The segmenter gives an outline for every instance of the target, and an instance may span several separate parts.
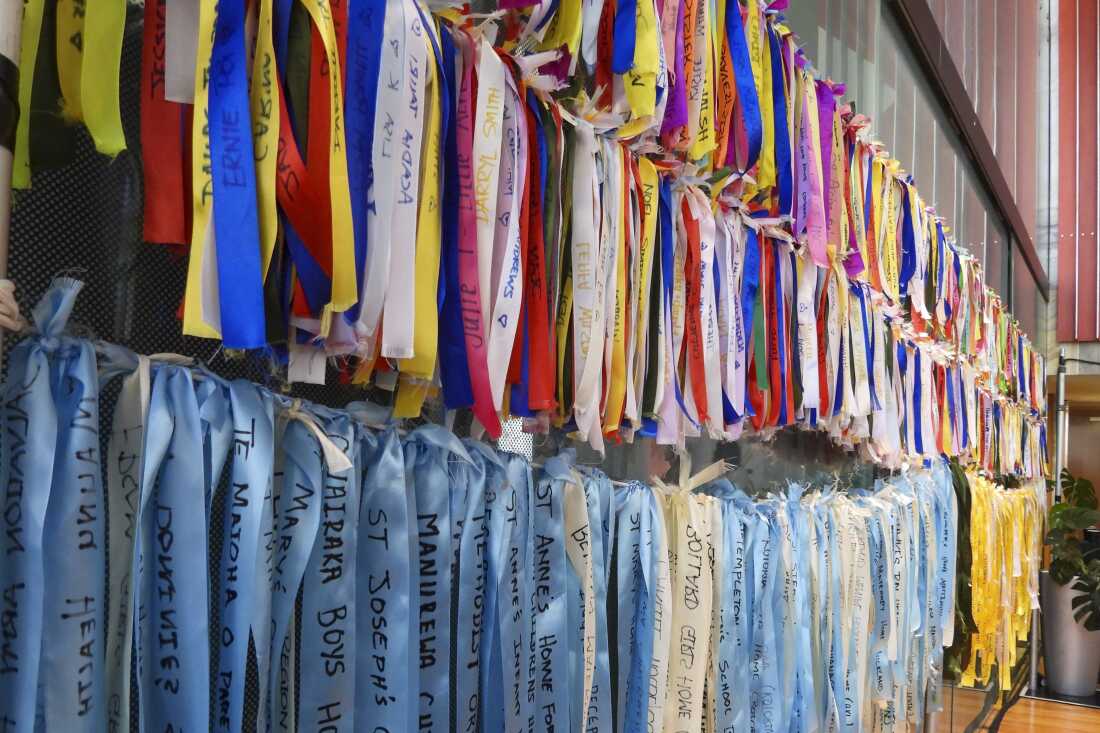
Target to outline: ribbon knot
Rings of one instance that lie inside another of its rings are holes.
[[[352,462],[344,452],[340,450],[318,425],[314,417],[302,409],[302,399],[295,398],[285,412],[287,418],[297,420],[305,425],[314,435],[321,447],[329,471],[333,473],[342,473],[352,468]]]
[[[668,496],[687,494],[702,486],[715,480],[732,469],[732,465],[723,460],[716,461],[692,476],[691,471],[691,456],[687,451],[678,451],[680,457],[678,484],[671,487],[656,475],[651,476],[651,483]]]

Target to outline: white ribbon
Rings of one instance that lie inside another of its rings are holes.
[[[375,169],[375,178],[382,177],[396,183],[393,187],[394,205],[391,225],[389,275],[383,320],[381,355],[388,358],[412,358],[414,353],[415,295],[415,270],[421,152],[425,136],[426,106],[429,102],[425,94],[429,60],[428,41],[419,12],[413,0],[403,0],[404,10],[403,26],[406,48],[400,106],[398,110],[397,138],[395,142],[393,168],[385,170]]]
[[[369,244],[360,293],[360,312],[356,327],[362,351],[373,357],[376,334],[388,290],[390,270],[392,225],[396,195],[393,172],[396,168],[395,153],[400,142],[398,126],[404,99],[405,77],[405,6],[401,0],[386,0],[384,34],[379,70],[372,153],[372,167],[374,175],[367,197],[374,205],[368,208],[367,228]]]
[[[491,275],[492,291],[496,294],[489,331],[488,355],[489,377],[495,410],[501,411],[505,384],[518,325],[523,292],[522,249],[520,226],[520,209],[523,201],[527,161],[527,138],[526,115],[511,75],[506,75],[507,91],[504,107],[502,159],[496,204],[495,232]]]
[[[596,164],[596,144],[592,127],[584,121],[578,121],[573,162],[572,259],[574,354],[576,391],[574,405],[574,415],[580,435],[596,450],[603,452],[602,430],[599,423],[601,378],[604,362],[605,299],[604,252],[604,237],[600,235],[597,223],[601,217],[601,202]]]

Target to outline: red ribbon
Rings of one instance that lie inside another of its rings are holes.
[[[189,242],[190,189],[184,187],[184,136],[182,128],[183,105],[165,100],[165,48],[166,0],[150,0],[145,4],[142,59],[141,106],[141,131],[144,198],[143,238],[150,243],[184,244]]]
[[[698,220],[692,217],[689,204],[685,197],[681,206],[688,244],[685,262],[686,296],[686,314],[685,318],[686,334],[684,345],[692,381],[692,394],[696,407],[699,423],[706,424],[708,419],[706,385],[706,375],[704,361],[701,312],[701,250]]]

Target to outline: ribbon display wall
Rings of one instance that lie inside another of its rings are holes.
[[[1013,670],[1023,654],[1023,644],[1029,637],[1032,611],[1039,608],[1038,572],[1041,568],[1047,488],[1043,480],[1035,480],[1010,488],[975,471],[965,471],[956,465],[952,467],[956,489],[960,497],[960,549],[958,565],[959,589],[956,624],[960,632],[948,654],[952,661],[950,672],[963,684],[985,686],[992,680],[999,690],[1011,690]]]
[[[318,380],[316,354],[351,356],[357,380],[396,383],[398,415],[416,416],[428,394],[441,393],[447,408],[469,408],[493,437],[509,414],[529,418],[529,430],[564,427],[595,447],[645,434],[671,445],[702,433],[722,440],[789,425],[815,427],[893,467],[946,454],[996,473],[1043,474],[1045,376],[1042,358],[909,176],[870,133],[870,121],[843,102],[844,86],[818,77],[780,15],[786,1],[503,2],[488,18],[413,0],[250,3],[244,12],[218,12],[215,0],[202,0],[192,15],[152,2],[145,12],[142,131],[146,169],[146,230],[154,241],[192,242],[183,330],[240,348],[272,346],[293,379]],[[104,70],[65,50],[58,67],[83,83],[63,84],[66,110],[92,124],[94,107],[80,96]],[[95,9],[84,31],[114,38],[121,18]],[[98,125],[95,140],[114,151],[110,129]],[[24,55],[35,53],[37,33],[24,32]],[[27,130],[20,129],[17,161],[25,160]]]
[[[61,330],[80,286],[70,281],[53,288],[34,315],[39,332],[13,350],[3,402],[2,468],[7,488],[0,594],[5,612],[0,713],[10,731],[36,731],[36,711],[47,709],[47,730],[129,730],[131,705],[149,727],[241,730],[247,687],[257,684],[256,729],[355,731],[368,724],[409,731],[421,726],[470,730],[905,730],[938,704],[944,650],[955,637],[955,563],[959,512],[969,507],[978,677],[993,654],[1003,662],[1035,595],[1026,575],[1036,563],[1036,491],[1002,492],[975,475],[964,494],[943,460],[862,488],[793,486],[765,499],[753,498],[721,478],[721,463],[674,485],[614,482],[564,453],[539,466],[429,424],[408,433],[372,423],[368,405],[336,410],[289,400],[244,381],[226,382],[202,369],[65,336]],[[94,436],[102,386],[122,378],[108,454],[101,459]],[[208,657],[208,637],[217,639],[218,659]],[[221,543],[210,540],[221,514]]]

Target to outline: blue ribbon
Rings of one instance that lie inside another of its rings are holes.
[[[879,345],[873,341],[873,323],[870,318],[879,317],[873,310],[869,311],[867,303],[867,296],[864,291],[864,285],[856,284],[851,287],[859,300],[863,329],[863,346],[865,351],[867,371],[869,382],[869,388],[873,411],[877,412],[883,409],[879,398],[875,379],[874,360],[874,354]]]
[[[209,659],[207,527],[201,484],[195,468],[203,465],[203,447],[199,414],[191,372],[180,367],[162,366],[155,371],[146,435],[145,486],[149,487],[139,521],[141,556],[138,562],[141,606],[145,611],[138,635],[140,648],[138,664],[140,704],[144,727],[153,730],[201,730],[209,725],[210,664]]]
[[[907,287],[916,270],[917,263],[914,224],[910,202],[910,195],[908,187],[904,187],[904,191],[902,199],[903,218],[902,235],[902,263],[899,274],[898,292],[900,297],[904,297],[907,291]]]
[[[769,40],[771,59],[774,117],[774,132],[777,179],[778,209],[779,216],[793,216],[793,164],[790,135],[788,126],[786,80],[783,61],[780,50],[778,35],[773,24],[769,23],[766,26]],[[727,16],[730,11],[727,7]]]
[[[345,61],[347,96],[344,122],[347,147],[348,184],[350,195],[353,227],[356,274],[364,272],[369,244],[368,239],[368,195],[373,183],[372,154],[377,85],[383,36],[385,0],[357,0],[350,3],[348,9],[348,57]],[[351,324],[357,320],[360,306],[358,301],[344,315]]]
[[[203,442],[205,505],[209,516],[213,496],[216,490],[229,454],[233,425],[230,415],[230,407],[223,381],[219,378],[204,372],[195,387],[197,403],[199,408],[200,426]]]
[[[283,457],[283,472],[274,493],[275,560],[271,583],[271,648],[272,661],[266,690],[269,727],[281,730],[294,730],[296,721],[291,706],[295,703],[294,668],[295,640],[291,632],[295,604],[317,535],[321,517],[323,460],[319,443],[307,426],[297,419],[291,419],[284,429],[281,446]]]
[[[648,552],[642,553],[641,517],[643,493],[649,490],[641,484],[632,483],[615,495],[615,508],[619,530],[616,536],[616,566],[617,676],[616,718],[619,722],[618,730],[632,732],[644,730],[648,664],[640,652],[642,637],[647,631],[652,633],[652,625],[647,618],[649,608],[648,595],[642,568],[643,562],[648,562]]]
[[[787,707],[787,701],[781,699],[780,678],[780,646],[776,636],[775,619],[780,616],[777,612],[777,600],[782,601],[776,590],[778,557],[778,529],[775,525],[774,512],[762,505],[756,515],[753,528],[754,574],[754,590],[752,612],[752,653],[750,663],[750,678],[749,719],[751,730],[782,730],[783,709]]]
[[[52,487],[44,521],[43,569],[46,581],[43,616],[50,623],[42,637],[41,690],[47,730],[98,731],[105,728],[105,649],[103,633],[106,619],[105,576],[105,498],[103,494],[99,434],[99,384],[96,372],[96,358],[91,342],[64,339],[50,360],[50,378],[57,417],[57,437]]]
[[[378,433],[360,429],[362,485],[357,551],[356,616],[359,633],[355,659],[356,672],[355,717],[362,725],[368,721],[379,729],[388,731],[415,730],[419,677],[412,660],[416,659],[416,622],[413,614],[414,572],[416,549],[414,492],[406,490],[405,463],[401,443],[394,428]]]
[[[636,24],[637,0],[619,0],[615,6],[614,26],[612,36],[612,49],[611,70],[616,74],[625,75],[633,68],[636,39]],[[628,79],[623,83],[630,83]]]
[[[562,720],[571,720],[569,700],[569,638],[573,631],[568,625],[567,560],[563,529],[563,499],[566,483],[572,480],[567,461],[559,456],[546,461],[544,475],[533,488],[528,505],[534,520],[529,542],[528,585],[532,599],[530,653],[535,662],[532,681],[535,690],[533,730],[543,733],[556,730]]]
[[[410,491],[415,494],[418,547],[418,576],[414,594],[416,601],[414,616],[418,629],[419,699],[417,705],[417,723],[420,729],[434,730],[448,725],[451,718],[451,688],[452,672],[450,668],[452,604],[454,552],[460,547],[454,540],[454,496],[467,487],[455,481],[450,469],[451,455],[468,462],[470,458],[461,443],[452,433],[437,425],[424,425],[409,435],[405,443],[405,468]]]
[[[489,529],[486,512],[486,489],[491,471],[494,483],[499,483],[503,465],[493,450],[481,442],[468,439],[465,444],[471,460],[467,463],[458,462],[452,467],[454,481],[466,489],[459,536],[457,578],[457,603],[451,630],[454,650],[455,710],[455,729],[461,731],[479,730],[481,707],[480,666],[483,646],[491,641],[491,635],[485,633],[490,619],[485,606],[487,588],[491,581],[489,563]]]
[[[244,29],[246,4],[240,0],[219,0],[210,64],[209,123],[210,159],[214,201],[214,231],[216,244],[222,342],[229,348],[257,348],[266,344],[263,283],[261,259]]]
[[[499,458],[493,450],[479,441],[470,444],[474,450],[486,454],[483,461],[489,470],[486,476],[484,495],[485,527],[487,532],[485,554],[485,580],[483,610],[482,636],[479,646],[478,672],[480,725],[485,730],[505,730],[503,664],[499,610],[502,594],[505,590],[502,581],[508,546],[505,517],[507,500],[514,498],[514,489],[510,484],[508,472],[512,456],[503,453]]]
[[[743,267],[742,286],[740,304],[746,339],[745,369],[748,373],[750,357],[752,353],[753,323],[756,294],[759,286],[760,276],[760,260],[761,256],[760,243],[755,230],[750,227],[746,226],[745,262]],[[755,415],[748,397],[748,390],[750,379],[746,378],[746,397],[744,404],[747,416]]]
[[[43,528],[51,493],[58,434],[58,416],[51,390],[51,360],[79,289],[79,284],[55,282],[35,312],[35,322],[41,337],[25,339],[8,354],[8,370],[0,412],[3,430],[0,436],[0,479],[5,491],[0,549],[4,561],[0,563],[0,608],[4,614],[3,633],[0,637],[0,723],[8,730],[20,733],[34,732],[41,657],[45,579],[43,569]]]
[[[215,718],[219,728],[234,731],[242,728],[248,651],[253,612],[259,598],[254,591],[254,575],[260,555],[261,531],[274,464],[273,404],[270,396],[256,386],[243,381],[236,381],[227,388],[231,405],[232,455],[230,483],[224,495],[224,525],[219,572],[220,576],[218,606],[221,610],[220,651],[215,681],[217,706]]]
[[[449,409],[472,406],[473,400],[462,319],[459,277],[459,219],[459,179],[456,117],[458,84],[455,75],[455,62],[456,50],[450,29],[442,27],[440,32],[443,78],[449,93],[441,96],[446,124],[440,129],[444,139],[442,194],[443,198],[441,240],[441,287],[443,291],[440,309],[439,338],[439,362],[444,404]]]
[[[726,7],[726,30],[730,55],[733,66],[738,101],[748,141],[748,157],[742,172],[751,170],[759,157],[762,140],[762,125],[760,109],[745,32],[742,20],[740,3],[728,3]]]
[[[502,565],[498,613],[500,628],[501,689],[505,729],[509,733],[521,733],[526,730],[529,717],[534,713],[528,691],[530,668],[533,658],[529,653],[532,606],[528,571],[531,555],[533,520],[530,510],[530,502],[534,489],[530,465],[522,458],[513,455],[507,462],[508,479],[500,505],[504,533]],[[486,695],[486,704],[492,703],[492,695]]]
[[[596,469],[586,467],[579,469],[585,481],[583,485],[589,519],[596,617],[595,671],[591,693],[587,706],[588,730],[600,731],[610,727],[613,719],[609,634],[607,613],[608,603],[608,583],[610,579],[611,559],[611,550],[614,540],[616,523],[612,495],[613,491],[611,481],[606,474]]]
[[[355,731],[355,661],[358,649],[356,602],[358,520],[360,503],[361,469],[357,428],[346,414],[337,414],[323,421],[325,433],[335,446],[352,459],[353,468],[337,473],[324,466],[320,490],[320,526],[303,581],[300,672],[301,685],[298,718],[300,729],[334,733]]]

